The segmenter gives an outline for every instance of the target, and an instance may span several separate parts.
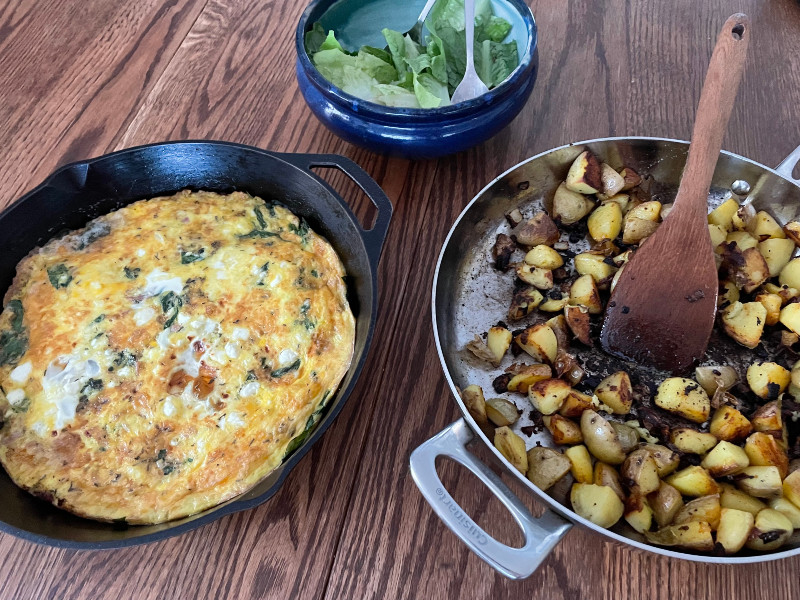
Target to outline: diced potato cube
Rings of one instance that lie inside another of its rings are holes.
[[[554,284],[552,271],[535,267],[523,262],[517,265],[516,270],[517,277],[521,280],[541,290],[548,290],[552,288]]]
[[[778,468],[779,474],[781,479],[785,478],[788,474],[789,468],[789,459],[786,451],[776,440],[772,435],[762,432],[756,432],[749,436],[746,441],[744,449],[749,459],[750,464],[756,466],[774,466]]]
[[[573,389],[566,398],[559,412],[562,416],[569,417],[579,417],[584,411],[593,408],[592,397]]]
[[[602,180],[600,163],[595,155],[588,150],[583,152],[575,159],[568,172],[565,182],[567,188],[573,191],[583,194],[596,194],[602,190]]]
[[[494,362],[495,366],[499,365],[506,352],[510,346],[512,339],[512,335],[510,331],[504,327],[493,327],[489,329],[487,336],[487,345],[489,349],[494,357]]]
[[[535,364],[533,365],[525,365],[519,370],[514,372],[512,377],[507,384],[507,391],[516,392],[527,394],[530,386],[539,381],[551,378],[552,374],[552,370],[548,365],[542,364]]]
[[[753,529],[755,517],[752,513],[730,508],[721,508],[719,525],[717,531],[716,540],[724,549],[726,554],[730,555],[738,552],[744,545]]]
[[[765,292],[780,295],[783,305],[799,297],[800,297],[800,290],[784,285],[778,285],[768,282],[764,284],[763,288]]]
[[[589,234],[595,241],[612,240],[618,236],[622,228],[622,223],[623,217],[621,207],[615,202],[610,202],[601,205],[594,209],[587,222]]]
[[[619,173],[606,163],[602,163],[601,166],[602,193],[606,196],[613,196],[623,189],[625,184],[625,180]]]
[[[512,232],[518,243],[525,246],[532,247],[542,244],[551,246],[560,239],[560,233],[558,228],[550,217],[545,212],[540,211],[530,219],[521,223]]]
[[[625,167],[620,171],[620,175],[624,178],[624,185],[622,189],[625,191],[630,190],[640,184],[642,180],[636,171],[629,167]]]
[[[581,430],[584,438],[584,442],[593,456],[604,462],[614,465],[622,464],[627,456],[620,440],[618,432],[610,422],[591,409],[586,409],[581,416]]]
[[[733,281],[725,280],[727,281],[721,281],[719,286],[718,305],[721,308],[726,308],[732,304],[739,301],[740,297],[740,291]]]
[[[601,299],[594,277],[590,273],[579,277],[573,282],[570,288],[569,304],[577,306],[582,306],[586,308],[590,314],[601,314],[603,310]]]
[[[543,417],[544,424],[550,432],[555,443],[561,445],[571,445],[583,443],[583,438],[580,427],[577,423],[556,413]]]
[[[723,328],[728,335],[740,344],[751,349],[757,346],[761,338],[766,321],[766,308],[758,302],[751,302],[745,303],[735,302],[722,311],[722,322]],[[780,319],[783,323],[783,311]]]
[[[620,500],[625,501],[625,493],[620,482],[619,474],[614,467],[601,461],[596,461],[594,468],[594,478],[593,483],[610,487],[615,491]]]
[[[567,323],[575,338],[585,345],[592,346],[592,340],[590,334],[590,322],[589,311],[585,306],[571,305],[564,306],[564,313]],[[582,276],[589,278],[594,286],[594,280],[589,276]]]
[[[624,500],[624,518],[633,529],[640,533],[643,533],[651,529],[653,518],[653,512],[644,496],[633,494]]]
[[[782,483],[779,470],[776,466],[750,466],[740,472],[747,477],[737,480],[738,487],[752,496],[760,498],[772,498],[781,496],[782,492]]]
[[[708,222],[711,224],[716,225],[727,231],[732,230],[732,220],[739,208],[739,205],[734,198],[728,198],[719,206],[713,210],[711,212],[708,216]]]
[[[630,412],[633,400],[633,393],[632,386],[629,375],[623,371],[619,371],[603,379],[595,390],[595,394],[603,404],[611,408],[614,414],[626,414]]]
[[[783,421],[778,401],[773,401],[765,404],[758,408],[752,415],[750,420],[754,430],[760,432],[783,432]]]
[[[491,429],[486,412],[484,395],[481,387],[476,385],[471,385],[461,390],[461,397],[468,411],[480,428],[486,432]]]
[[[720,501],[722,507],[748,512],[755,516],[759,511],[767,507],[762,501],[737,488],[730,484],[722,483],[720,486],[722,490]]]
[[[783,302],[780,296],[776,294],[761,293],[756,295],[755,301],[760,303],[766,308],[766,325],[772,326],[778,323]]]
[[[769,507],[781,513],[789,519],[794,529],[800,528],[800,509],[786,498],[781,497],[770,500]]]
[[[618,269],[612,265],[606,264],[604,255],[589,253],[581,253],[574,257],[574,263],[576,271],[581,275],[591,275],[594,279],[596,283],[600,284],[609,280]]]
[[[569,472],[571,465],[570,460],[558,451],[544,447],[535,447],[527,452],[528,463],[527,478],[538,487],[545,491],[550,488],[565,475]]]
[[[567,397],[571,391],[571,386],[567,382],[560,379],[546,379],[535,383],[529,388],[528,397],[530,401],[536,409],[544,415],[551,415],[559,410]]]
[[[486,413],[489,420],[496,426],[507,426],[511,425],[517,421],[519,417],[519,413],[516,406],[511,402],[502,398],[491,398],[486,401]]]
[[[800,335],[800,303],[792,303],[787,305],[781,310],[779,320],[780,322],[793,332]]]
[[[785,390],[789,383],[791,378],[789,371],[780,365],[774,362],[755,362],[747,369],[747,381],[750,388],[756,395],[765,400],[775,400]]]
[[[590,213],[594,206],[594,202],[582,194],[578,192],[570,190],[565,183],[561,183],[556,190],[553,198],[552,207],[552,216],[563,224],[568,225],[574,224]]]
[[[786,235],[780,226],[771,215],[764,211],[759,211],[754,218],[749,224],[748,230],[756,239],[765,240],[771,238],[784,239]]]
[[[507,460],[518,470],[525,475],[528,470],[528,463],[526,450],[524,440],[520,437],[508,427],[500,427],[495,430],[494,445]]]
[[[713,248],[717,248],[721,244],[726,241],[727,233],[726,231],[717,225],[710,224],[708,225],[711,242]]]
[[[680,415],[693,422],[702,423],[707,420],[710,412],[710,400],[704,389],[693,380],[679,377],[673,377],[667,379],[660,384],[655,399],[655,404],[661,408]]]
[[[784,480],[782,486],[783,496],[800,509],[800,471],[792,471]]]
[[[780,272],[788,263],[791,259],[795,246],[792,240],[774,238],[770,238],[759,243],[758,248],[768,265],[771,277],[779,276]]]
[[[539,306],[543,299],[543,295],[534,287],[530,286],[521,289],[514,292],[508,314],[509,320],[514,321],[518,320],[529,314]]]
[[[572,474],[576,482],[585,483],[593,483],[593,478],[594,474],[592,464],[592,459],[585,445],[577,445],[566,449],[563,454],[570,462]]]
[[[753,550],[764,551],[769,551],[777,549],[787,541],[793,532],[793,528],[790,520],[780,512],[773,509],[768,508],[759,512],[756,516],[753,530],[746,543],[746,547]]]
[[[550,247],[545,245],[539,245],[529,250],[525,257],[524,261],[528,264],[541,269],[552,270],[563,266],[564,262],[563,258],[557,251]]]
[[[623,242],[626,244],[639,244],[643,240],[651,235],[655,232],[659,225],[658,221],[627,216],[624,223],[623,234]]]
[[[741,251],[737,246],[725,248],[723,255],[723,266],[727,269],[729,277],[738,287],[748,293],[752,292],[769,278],[769,266],[757,248],[749,248]]]
[[[710,433],[699,432],[688,428],[677,428],[670,431],[670,441],[680,452],[695,454],[704,454],[716,445],[718,441],[716,437]]]
[[[787,236],[796,244],[800,247],[800,225],[797,221],[793,221],[786,224],[783,229]]]
[[[800,257],[790,260],[779,273],[779,283],[795,289],[800,289]]]
[[[699,466],[690,466],[673,474],[666,481],[684,495],[687,496],[698,497],[718,493],[719,489],[717,484],[706,470]]]
[[[659,527],[663,527],[671,523],[678,512],[684,504],[681,493],[674,487],[662,481],[657,492],[650,495],[650,505],[653,510],[656,521]]]
[[[711,494],[713,495],[704,496],[697,498],[685,504],[683,508],[677,513],[674,519],[674,524],[680,524],[695,521],[703,521],[708,523],[712,530],[716,530],[719,525],[721,510],[719,494]]]
[[[658,221],[662,206],[660,202],[656,201],[648,201],[640,204],[630,210],[626,216],[626,218],[635,219],[640,219],[652,221]]]
[[[606,528],[611,527],[622,517],[625,506],[610,487],[581,483],[574,483],[572,489],[570,497],[573,510],[580,516],[599,526]]]
[[[707,470],[714,477],[721,477],[734,474],[739,472],[751,464],[748,458],[748,456],[742,448],[736,445],[726,441],[720,441],[706,456],[701,463],[701,466]]]
[[[733,231],[726,236],[726,246],[730,247],[730,244],[733,242],[738,250],[742,252],[752,248],[757,248],[758,240],[747,232],[741,231]]]
[[[569,295],[562,293],[558,293],[555,297],[551,294],[547,295],[545,300],[538,307],[540,311],[547,312],[561,312],[569,302]]]
[[[629,454],[623,464],[620,472],[622,476],[629,482],[628,485],[633,491],[642,495],[646,495],[659,489],[660,481],[657,468],[655,462],[649,452],[643,449],[638,449]]]
[[[663,546],[678,546],[693,550],[706,551],[711,551],[714,546],[714,542],[710,525],[706,522],[694,521],[678,525],[671,525],[663,528],[655,532],[644,532],[646,539],[651,543]]]
[[[520,348],[538,361],[552,364],[555,360],[557,355],[558,345],[556,336],[551,327],[545,324],[539,323],[528,328],[518,335],[514,340]]]
[[[665,446],[658,444],[649,443],[640,447],[649,453],[653,459],[656,465],[659,477],[664,477],[675,471],[679,464],[680,458],[678,454]]]
[[[709,430],[718,440],[733,441],[737,441],[745,438],[752,432],[752,426],[748,419],[739,411],[731,406],[727,405],[721,405],[715,412],[709,425]]]

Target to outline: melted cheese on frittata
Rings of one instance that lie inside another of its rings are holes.
[[[93,221],[85,229],[49,243],[21,261],[0,318],[0,460],[16,484],[72,512],[95,519],[156,523],[196,513],[246,491],[279,465],[295,439],[309,429],[350,366],[356,326],[347,302],[343,267],[331,246],[285,208],[239,192],[226,196],[205,192],[183,192],[171,197],[137,202]]]

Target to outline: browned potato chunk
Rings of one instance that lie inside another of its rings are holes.
[[[766,321],[767,311],[760,302],[750,302],[743,304],[737,301],[722,311],[721,316],[723,328],[728,335],[740,344],[751,349],[757,346],[761,338]]]
[[[748,457],[744,450],[740,447],[727,441],[720,441],[706,456],[701,463],[701,466],[707,470],[713,477],[721,477],[734,474],[740,472],[750,464]]]
[[[509,321],[515,321],[521,319],[529,314],[539,306],[545,297],[534,287],[530,286],[518,290],[514,292],[508,314]]]
[[[530,219],[522,223],[516,228],[512,232],[518,243],[526,246],[533,247],[542,244],[547,246],[551,246],[560,239],[560,233],[557,227],[551,218],[544,212],[539,212]]]
[[[739,551],[744,545],[749,537],[754,525],[754,515],[749,512],[728,508],[721,508],[719,525],[717,531],[716,541],[724,548],[726,554],[731,555]]]
[[[718,529],[721,513],[720,498],[719,494],[714,494],[697,498],[685,504],[683,508],[677,513],[674,519],[674,524],[680,524],[695,521],[702,521],[706,522],[710,525],[712,530]]]
[[[488,330],[486,343],[494,358],[492,362],[494,366],[498,366],[502,360],[510,345],[512,340],[512,335],[510,331],[504,327],[495,326]]]
[[[642,179],[635,170],[629,167],[625,167],[620,171],[620,175],[624,178],[624,184],[622,190],[625,191],[632,189],[641,183]]]
[[[747,477],[737,480],[737,484],[740,489],[752,496],[760,498],[773,498],[781,496],[782,492],[782,483],[778,467],[774,466],[751,466],[742,470],[742,474]]]
[[[611,488],[594,484],[574,483],[570,497],[573,510],[580,516],[599,526],[606,528],[611,527],[622,517],[624,510],[624,505]]]
[[[584,411],[593,408],[592,397],[575,390],[571,390],[570,394],[566,398],[559,412],[562,416],[569,417],[580,417]]]
[[[566,321],[575,338],[585,345],[592,346],[592,341],[590,334],[590,319],[588,309],[583,306],[576,306],[568,305],[564,307]]]
[[[526,329],[515,338],[515,341],[520,348],[538,361],[552,364],[555,360],[557,355],[558,345],[556,335],[550,326],[541,323],[532,326]]]
[[[723,252],[727,249],[736,249],[740,252],[753,248],[757,248],[758,240],[748,233],[743,231],[734,231],[727,235],[725,244],[721,247]]]
[[[753,529],[745,544],[747,548],[759,551],[769,551],[777,549],[787,541],[793,532],[793,528],[790,520],[784,515],[776,510],[767,508],[761,511],[756,515]]]
[[[542,417],[546,428],[550,431],[555,443],[561,445],[571,445],[583,443],[583,437],[579,425],[571,420],[564,417],[558,414],[554,414]]]
[[[670,431],[670,441],[681,452],[693,454],[704,454],[716,445],[718,441],[716,437],[710,433],[699,432],[688,428],[677,428]]]
[[[585,445],[577,445],[566,449],[564,453],[565,457],[570,461],[571,466],[570,470],[575,480],[581,483],[593,483],[594,474],[592,464],[592,459]]]
[[[626,485],[630,488],[632,492],[646,495],[659,489],[660,481],[656,465],[650,453],[643,449],[639,449],[628,455],[621,468],[621,476],[627,481]]]
[[[793,221],[786,224],[783,229],[786,234],[796,245],[800,246],[800,225],[797,221]]]
[[[726,241],[727,233],[724,229],[716,225],[708,224],[709,234],[711,239],[712,247],[716,249],[721,244]]]
[[[517,421],[519,417],[519,413],[516,406],[511,402],[502,398],[491,398],[486,401],[486,414],[488,419],[496,426],[507,426],[511,425]]]
[[[759,242],[758,249],[763,256],[769,268],[770,277],[774,277],[779,276],[780,272],[790,261],[795,248],[795,244],[792,240],[772,238]]]
[[[770,326],[774,325],[779,322],[781,308],[782,304],[782,300],[780,296],[776,294],[761,293],[756,295],[755,301],[760,303],[766,308],[766,324]]]
[[[786,235],[781,227],[770,214],[764,211],[759,211],[749,224],[748,231],[755,237],[760,240],[765,240],[770,238],[783,239]]]
[[[525,475],[528,470],[528,460],[524,441],[514,432],[508,427],[500,427],[495,430],[494,445],[507,460],[518,470]]]
[[[718,306],[720,309],[724,309],[740,300],[740,291],[732,281],[727,280],[720,282],[720,288],[718,296]]]
[[[699,466],[690,466],[673,474],[666,481],[684,495],[687,496],[698,497],[718,493],[719,489],[717,484],[706,470]]]
[[[727,231],[731,231],[733,218],[739,208],[739,205],[734,198],[728,198],[719,206],[713,210],[711,212],[708,216],[708,221],[709,223],[720,227]]]
[[[563,224],[568,225],[574,224],[590,213],[594,206],[594,202],[582,194],[571,190],[567,187],[565,183],[561,183],[556,190],[552,203],[552,216]]]
[[[718,440],[733,441],[744,440],[752,432],[752,426],[748,419],[739,411],[731,406],[727,405],[722,405],[716,411],[709,425],[709,430]]]
[[[527,452],[528,468],[526,476],[535,485],[541,489],[546,491],[551,487],[569,472],[571,465],[569,459],[559,452],[550,448],[542,447],[535,447]]]
[[[461,396],[468,411],[478,425],[485,433],[492,430],[486,413],[485,400],[482,388],[476,385],[471,385],[461,390]]]
[[[674,487],[662,481],[657,492],[650,495],[650,504],[659,527],[663,527],[669,524],[673,521],[674,517],[684,504],[681,493]]]
[[[622,228],[623,217],[621,208],[619,204],[615,202],[608,202],[600,205],[591,213],[587,222],[589,234],[595,241],[600,242],[606,240],[614,240],[619,234]]]
[[[670,474],[678,467],[680,460],[679,455],[665,446],[657,444],[647,444],[641,447],[650,454],[656,465],[659,477],[664,477]]]
[[[581,275],[591,275],[592,277],[599,286],[609,281],[613,276],[617,269],[612,265],[606,264],[604,255],[589,252],[578,254],[574,259],[574,265],[577,272]]]
[[[560,312],[567,306],[569,299],[569,295],[560,292],[556,297],[549,295],[546,298],[539,306],[539,310],[545,312]]]
[[[797,529],[800,528],[800,509],[787,499],[782,497],[770,500],[769,507],[780,512],[789,519],[792,524],[793,528]]]
[[[595,194],[599,192],[603,189],[600,163],[595,155],[591,152],[587,150],[580,154],[574,161],[569,170],[565,181],[566,187],[570,190],[583,194]]]
[[[779,474],[781,479],[785,478],[788,474],[789,470],[789,460],[786,450],[770,434],[762,432],[757,432],[752,434],[747,438],[744,449],[751,465],[758,466],[774,466],[778,468]]]
[[[569,304],[586,308],[590,314],[602,314],[603,307],[597,285],[593,276],[588,274],[579,277],[573,282],[570,288],[569,299]]]
[[[796,506],[800,507],[800,471],[792,471],[784,480],[782,486],[783,496],[790,501]]]
[[[615,195],[622,190],[625,184],[624,177],[606,163],[601,163],[602,194],[607,197],[610,197]]]
[[[554,284],[552,271],[535,267],[523,262],[517,265],[516,270],[517,277],[524,282],[541,290],[548,290],[552,288]]]
[[[538,245],[529,251],[524,258],[525,263],[541,269],[553,270],[563,266],[564,262],[562,257],[557,251],[550,247],[545,245]]]
[[[722,490],[720,502],[722,507],[744,511],[750,513],[754,516],[767,506],[762,501],[737,488],[730,484],[722,483],[720,486]]]
[[[633,400],[633,394],[632,385],[628,374],[623,371],[619,371],[603,379],[595,390],[595,394],[603,404],[611,408],[614,414],[626,414],[630,412]]]
[[[800,334],[800,303],[792,303],[785,306],[780,313],[779,321],[795,334]]]
[[[617,433],[610,423],[593,410],[587,409],[581,414],[581,429],[585,443],[592,455],[600,460],[609,464],[616,465],[623,463],[626,457]]]
[[[800,289],[800,258],[794,258],[787,263],[779,273],[779,283],[791,288]]]
[[[651,529],[653,518],[653,512],[646,498],[638,494],[632,494],[627,498],[623,499],[624,503],[624,518],[633,529],[640,533],[643,533]]]
[[[634,217],[626,217],[623,230],[623,242],[626,244],[639,244],[643,240],[653,234],[660,224],[656,221]]]
[[[594,468],[594,478],[593,483],[609,487],[614,490],[618,497],[623,501],[625,500],[625,494],[621,484],[619,474],[614,467],[601,461],[596,461]]]
[[[753,414],[750,420],[754,430],[758,432],[782,433],[783,429],[783,423],[778,401],[773,401],[765,404],[758,408]]]
[[[768,282],[763,285],[764,292],[778,294],[781,298],[783,305],[799,297],[800,297],[800,291],[785,285],[778,285]]]
[[[515,369],[512,376],[507,385],[507,391],[516,392],[527,394],[530,386],[539,381],[551,378],[552,374],[552,370],[548,365],[542,364],[534,364],[532,365],[522,365],[519,369]]]
[[[727,270],[729,276],[738,287],[748,293],[752,292],[768,279],[770,275],[769,267],[759,250],[755,247],[742,250],[736,245],[732,246],[725,246],[723,254],[723,265]]]
[[[533,406],[544,415],[551,415],[559,410],[571,390],[570,384],[560,379],[546,379],[535,383],[528,389],[528,397]]]
[[[678,546],[693,550],[705,551],[709,551],[713,550],[714,544],[711,527],[708,523],[699,521],[692,521],[678,525],[671,525],[663,528],[655,532],[644,532],[646,539],[651,543],[663,546]]]
[[[609,421],[609,423],[615,431],[621,447],[624,453],[626,454],[638,446],[639,442],[639,432],[634,427],[614,421]]]
[[[665,410],[676,413],[693,422],[702,423],[707,420],[710,412],[710,399],[703,388],[693,380],[679,377],[671,377],[663,381],[659,387],[655,399],[655,404]]]

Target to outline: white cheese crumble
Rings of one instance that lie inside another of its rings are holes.
[[[84,361],[70,355],[63,355],[49,364],[41,381],[45,399],[50,405],[50,414],[55,413],[55,430],[60,430],[74,419],[76,409],[78,404],[80,392],[88,379],[100,372],[100,365],[94,360]]]
[[[138,257],[142,257],[145,256],[146,252],[145,250],[140,248],[140,249],[137,250],[136,254]]]
[[[240,354],[240,350],[237,345],[229,342],[225,346],[225,352],[228,357],[232,359],[238,358]]]
[[[146,285],[143,292],[147,297],[157,296],[165,292],[171,291],[176,294],[180,294],[183,288],[183,281],[178,277],[172,277],[168,274],[156,268],[151,273],[146,276]]]
[[[13,382],[23,384],[27,382],[30,376],[32,369],[32,364],[30,360],[20,365],[15,368],[10,372],[9,377]]]
[[[174,416],[177,411],[176,407],[171,398],[167,397],[164,402],[162,409],[165,415],[169,417]]]
[[[20,389],[14,389],[5,394],[10,404],[15,406],[21,403],[25,398],[25,394],[24,390]]]
[[[136,304],[131,307],[135,310],[134,317],[134,321],[136,325],[140,327],[149,322],[156,316],[156,311],[152,307]]]
[[[260,386],[259,382],[255,381],[250,382],[246,383],[241,387],[240,392],[240,397],[250,397],[254,395],[258,392]]]
[[[237,327],[233,329],[232,336],[234,339],[241,340],[245,340],[249,338],[249,333],[248,329],[241,327]]]
[[[278,358],[280,367],[287,366],[295,362],[298,357],[297,353],[290,349],[285,349],[280,352]]]

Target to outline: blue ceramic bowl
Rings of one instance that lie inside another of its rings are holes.
[[[522,0],[491,0],[495,13],[509,20],[513,25],[510,36],[517,40],[521,63],[503,83],[487,93],[470,101],[435,109],[419,109],[388,107],[360,99],[344,92],[329,82],[315,69],[304,47],[304,34],[319,20],[326,29],[334,29],[339,39],[352,46],[368,43],[381,46],[386,44],[366,39],[348,39],[347,27],[340,28],[337,19],[347,18],[354,22],[353,12],[345,9],[327,11],[335,4],[349,3],[368,8],[362,0],[314,0],[303,13],[296,30],[296,72],[300,90],[311,110],[326,127],[345,140],[374,151],[410,158],[434,158],[462,151],[483,142],[497,133],[511,121],[521,109],[532,91],[538,72],[537,30],[532,12]],[[409,1],[407,23],[385,23],[367,14],[375,22],[371,29],[379,35],[382,26],[404,31],[412,26],[421,7]]]

